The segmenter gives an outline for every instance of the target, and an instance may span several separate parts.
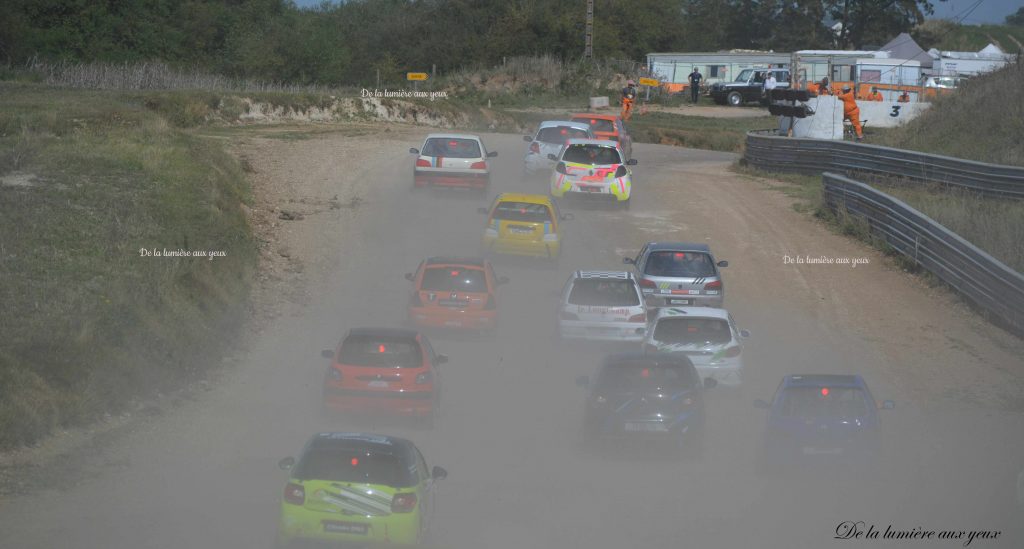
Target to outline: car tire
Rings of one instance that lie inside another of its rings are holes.
[[[727,101],[730,106],[741,106],[743,103],[743,99],[742,95],[738,92],[734,91],[729,93],[727,97]]]
[[[617,202],[617,205],[619,209],[628,211],[630,208],[631,198],[627,198],[626,200]]]

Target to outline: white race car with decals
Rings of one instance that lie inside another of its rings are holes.
[[[735,386],[740,385],[744,366],[742,352],[742,341],[750,336],[748,330],[739,330],[730,314],[725,309],[706,307],[670,307],[654,309],[644,342],[644,351],[650,353],[684,353],[693,363],[702,377],[713,377],[720,385]]]
[[[591,271],[576,271],[565,284],[559,304],[559,332],[562,338],[610,341],[639,342],[645,337],[646,311],[641,291],[632,273],[626,272]]]
[[[630,166],[638,164],[635,159],[626,160],[618,143],[610,140],[582,139],[569,139],[557,155],[549,155],[550,159],[556,162],[555,169],[551,174],[550,192],[553,197],[579,196],[609,200],[623,208],[629,208],[632,182]]]

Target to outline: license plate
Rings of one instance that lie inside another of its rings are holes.
[[[667,431],[667,427],[662,423],[625,423],[625,430],[631,432],[663,432]]]
[[[535,231],[530,227],[516,226],[508,226],[510,232],[517,234],[531,234]]]
[[[580,186],[580,190],[584,192],[601,192],[602,188],[598,186]]]
[[[389,388],[389,382],[381,380],[369,381],[368,385],[369,387],[382,388]]]
[[[687,299],[668,299],[668,303],[672,305],[690,305],[692,301],[693,300]]]
[[[323,524],[325,532],[354,534],[365,535],[368,533],[368,525],[359,523],[353,523],[330,521],[325,521]]]
[[[468,301],[448,300],[441,300],[437,303],[441,306],[449,307],[462,308],[468,305],[469,303]]]
[[[843,448],[824,448],[808,447],[806,446],[802,448],[803,454],[808,455],[838,455],[843,453]]]

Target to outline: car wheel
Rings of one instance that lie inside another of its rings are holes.
[[[739,92],[734,92],[729,93],[727,98],[728,104],[732,106],[738,106],[742,105],[743,101],[742,96]]]
[[[629,211],[630,207],[631,198],[627,198],[627,199],[623,201],[619,201],[617,204],[619,208],[619,209]]]

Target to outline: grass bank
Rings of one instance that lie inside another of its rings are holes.
[[[241,166],[217,144],[179,129],[171,114],[189,109],[151,108],[119,92],[53,89],[31,84],[0,82],[0,304],[0,448],[33,442],[57,427],[85,423],[104,413],[121,411],[145,395],[168,390],[200,375],[216,361],[243,319],[256,253],[242,208],[250,193]],[[215,252],[217,257],[164,257],[164,250]]]

